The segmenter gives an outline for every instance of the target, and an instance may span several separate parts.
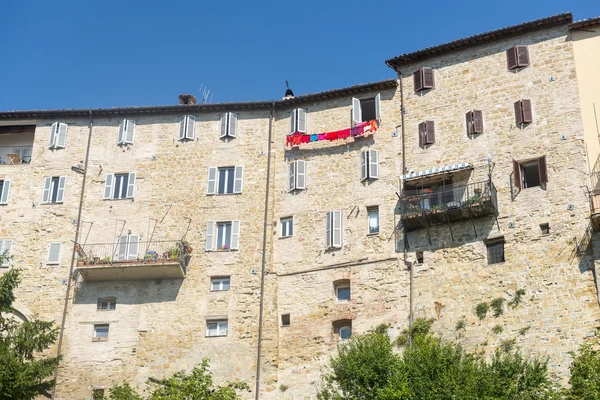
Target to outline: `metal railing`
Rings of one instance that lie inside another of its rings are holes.
[[[31,161],[32,146],[0,146],[0,164],[13,164],[30,163]]]
[[[404,190],[400,198],[401,206],[401,211],[404,216],[409,216],[463,208],[476,205],[490,203],[497,209],[497,192],[495,187],[491,181],[485,181],[460,185],[449,185],[444,187],[426,188],[415,190]]]
[[[600,192],[590,192],[589,196],[590,198],[590,204],[591,214],[593,214],[600,213]]]
[[[188,243],[180,240],[174,241],[153,241],[147,242],[131,240],[112,243],[94,244],[88,244],[77,246],[78,261],[78,265],[109,265],[131,263],[141,263],[146,264],[172,262],[178,262],[185,268],[189,256],[192,250]]]

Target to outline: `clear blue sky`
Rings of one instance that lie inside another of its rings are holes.
[[[200,85],[204,84],[214,93],[213,102],[277,99],[284,95],[286,79],[297,95],[390,78],[395,75],[383,62],[390,57],[486,31],[568,11],[572,11],[576,20],[600,15],[600,2],[596,0],[572,1],[544,0],[492,1],[432,1],[431,5],[418,1],[335,1],[321,0],[285,1],[172,1],[102,0],[56,1],[5,0],[0,3],[0,35],[2,46],[0,61],[0,110],[106,107],[175,104],[179,93],[199,94]]]

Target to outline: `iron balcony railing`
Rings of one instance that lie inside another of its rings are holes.
[[[121,241],[113,243],[93,244],[88,244],[77,246],[78,260],[78,264],[87,266],[96,265],[100,266],[105,265],[132,263],[155,264],[159,263],[178,262],[185,268],[188,258],[192,251],[188,243],[180,240],[174,241],[142,241],[134,240],[130,237],[128,241]]]
[[[497,209],[497,192],[495,187],[491,181],[485,181],[460,185],[448,185],[444,187],[429,188],[425,188],[417,190],[405,190],[400,197],[401,207],[402,216],[414,216],[465,208],[471,206],[491,204]]]
[[[593,214],[600,213],[600,192],[590,192],[589,196],[590,198],[590,204],[591,214]]]

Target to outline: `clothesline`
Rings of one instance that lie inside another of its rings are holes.
[[[307,135],[300,132],[296,132],[286,137],[286,146],[298,146],[301,144],[326,140],[332,141],[342,139],[346,139],[349,137],[354,137],[363,135],[365,133],[373,132],[377,131],[377,123],[375,119],[370,121],[357,123],[354,127],[332,132]]]

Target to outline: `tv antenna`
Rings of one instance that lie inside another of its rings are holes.
[[[202,83],[200,87],[199,92],[201,93],[200,98],[200,102],[199,100],[198,104],[209,104],[212,102],[212,98],[214,94]]]

